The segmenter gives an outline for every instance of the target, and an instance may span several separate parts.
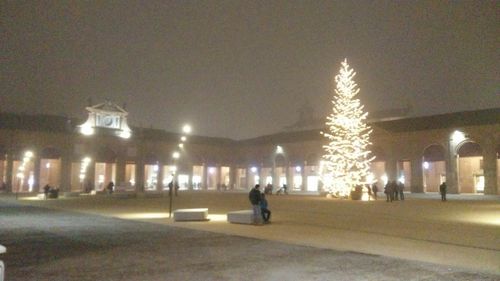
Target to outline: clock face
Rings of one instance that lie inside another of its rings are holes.
[[[118,117],[111,115],[100,115],[98,118],[98,126],[102,127],[111,128],[118,128],[119,126]]]
[[[104,116],[103,121],[103,125],[107,127],[112,127],[114,122],[114,118],[110,116]]]

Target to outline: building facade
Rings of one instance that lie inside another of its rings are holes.
[[[114,182],[116,191],[150,193],[158,193],[168,189],[168,183],[177,179],[181,190],[246,190],[255,184],[272,184],[275,188],[287,184],[289,192],[304,192],[317,193],[322,191],[319,173],[325,139],[320,133],[321,128],[286,132],[240,141],[222,138],[191,136],[144,128],[130,128],[127,124],[127,111],[112,103],[107,102],[86,108],[90,116],[83,122],[58,116],[36,115],[0,114],[0,174],[3,192],[30,194],[40,192],[46,184],[57,187],[64,193],[101,192],[109,182]],[[415,193],[437,192],[440,184],[446,181],[450,193],[500,194],[500,109],[483,110],[424,117],[370,122],[373,129],[371,151],[376,158],[372,164],[372,173],[381,191],[386,181],[392,179],[404,182],[406,191]]]

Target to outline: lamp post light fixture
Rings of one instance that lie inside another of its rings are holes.
[[[192,130],[191,126],[189,124],[185,124],[182,129],[183,133],[188,134],[190,134]]]
[[[173,188],[177,188],[178,182],[178,177],[177,168],[173,170],[172,171],[172,181],[169,185],[169,218],[172,218],[173,194],[174,196]],[[185,124],[182,128],[182,132],[185,134],[189,134],[192,132],[192,128],[189,124]],[[179,149],[183,149],[184,147],[184,143],[187,139],[186,135],[182,135],[180,139],[181,141],[182,142],[177,145]],[[179,151],[175,151],[172,153],[172,157],[174,160],[175,163],[180,157],[181,156]]]
[[[172,218],[172,214],[173,198],[173,190],[176,186],[176,179],[177,175],[176,170],[178,169],[172,169],[172,180],[170,184],[169,182],[169,218]],[[180,154],[178,151],[174,151],[172,154],[172,159],[173,157],[174,161],[180,158]]]

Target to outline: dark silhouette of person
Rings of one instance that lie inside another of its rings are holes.
[[[287,190],[287,186],[286,184],[282,184],[284,185],[279,189],[277,190],[276,195],[278,195],[282,193],[287,194],[288,194]]]
[[[388,181],[385,186],[384,188],[384,192],[386,195],[386,202],[392,202],[394,194],[392,189],[392,185],[391,181]]]
[[[440,186],[439,188],[441,196],[441,201],[446,201],[447,186],[445,182],[443,182]]]
[[[181,186],[179,186],[177,181],[175,181],[174,184],[175,196],[178,196],[178,191],[180,187]]]
[[[48,197],[49,192],[51,188],[49,184],[46,184],[43,188],[45,199],[49,198]]]
[[[106,187],[107,190],[109,194],[112,194],[114,189],[114,182],[112,181],[110,181]]]
[[[260,207],[261,213],[264,223],[269,223],[270,218],[271,216],[271,212],[268,208],[268,203],[264,193],[262,193],[261,196]]]
[[[175,192],[175,196],[178,196],[178,191],[180,187],[179,186],[177,181],[172,180],[168,185],[169,189],[169,196],[171,196],[173,192]]]
[[[260,206],[261,198],[262,198],[260,190],[259,191],[260,186],[261,185],[257,184],[251,190],[249,193],[249,200],[252,205],[253,210],[253,214],[254,224],[258,224],[258,222],[260,214]]]
[[[404,185],[400,180],[397,184],[397,187],[399,192],[400,200],[402,200],[403,202],[404,198]]]
[[[373,195],[375,200],[377,200],[377,197],[378,187],[376,183],[373,183],[372,185],[372,189]]]

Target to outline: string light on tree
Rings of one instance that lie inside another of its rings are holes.
[[[368,179],[370,172],[370,163],[375,158],[369,156],[370,152],[366,147],[371,144],[369,139],[372,129],[365,123],[368,113],[364,111],[364,107],[359,100],[354,97],[359,93],[359,89],[353,79],[356,74],[349,66],[346,58],[341,64],[340,72],[335,77],[335,88],[332,103],[332,112],[327,118],[326,125],[329,132],[321,132],[329,141],[328,145],[323,146],[325,153],[322,158],[320,174],[324,187],[330,194],[341,197],[348,197],[353,188],[360,185],[369,184]]]

